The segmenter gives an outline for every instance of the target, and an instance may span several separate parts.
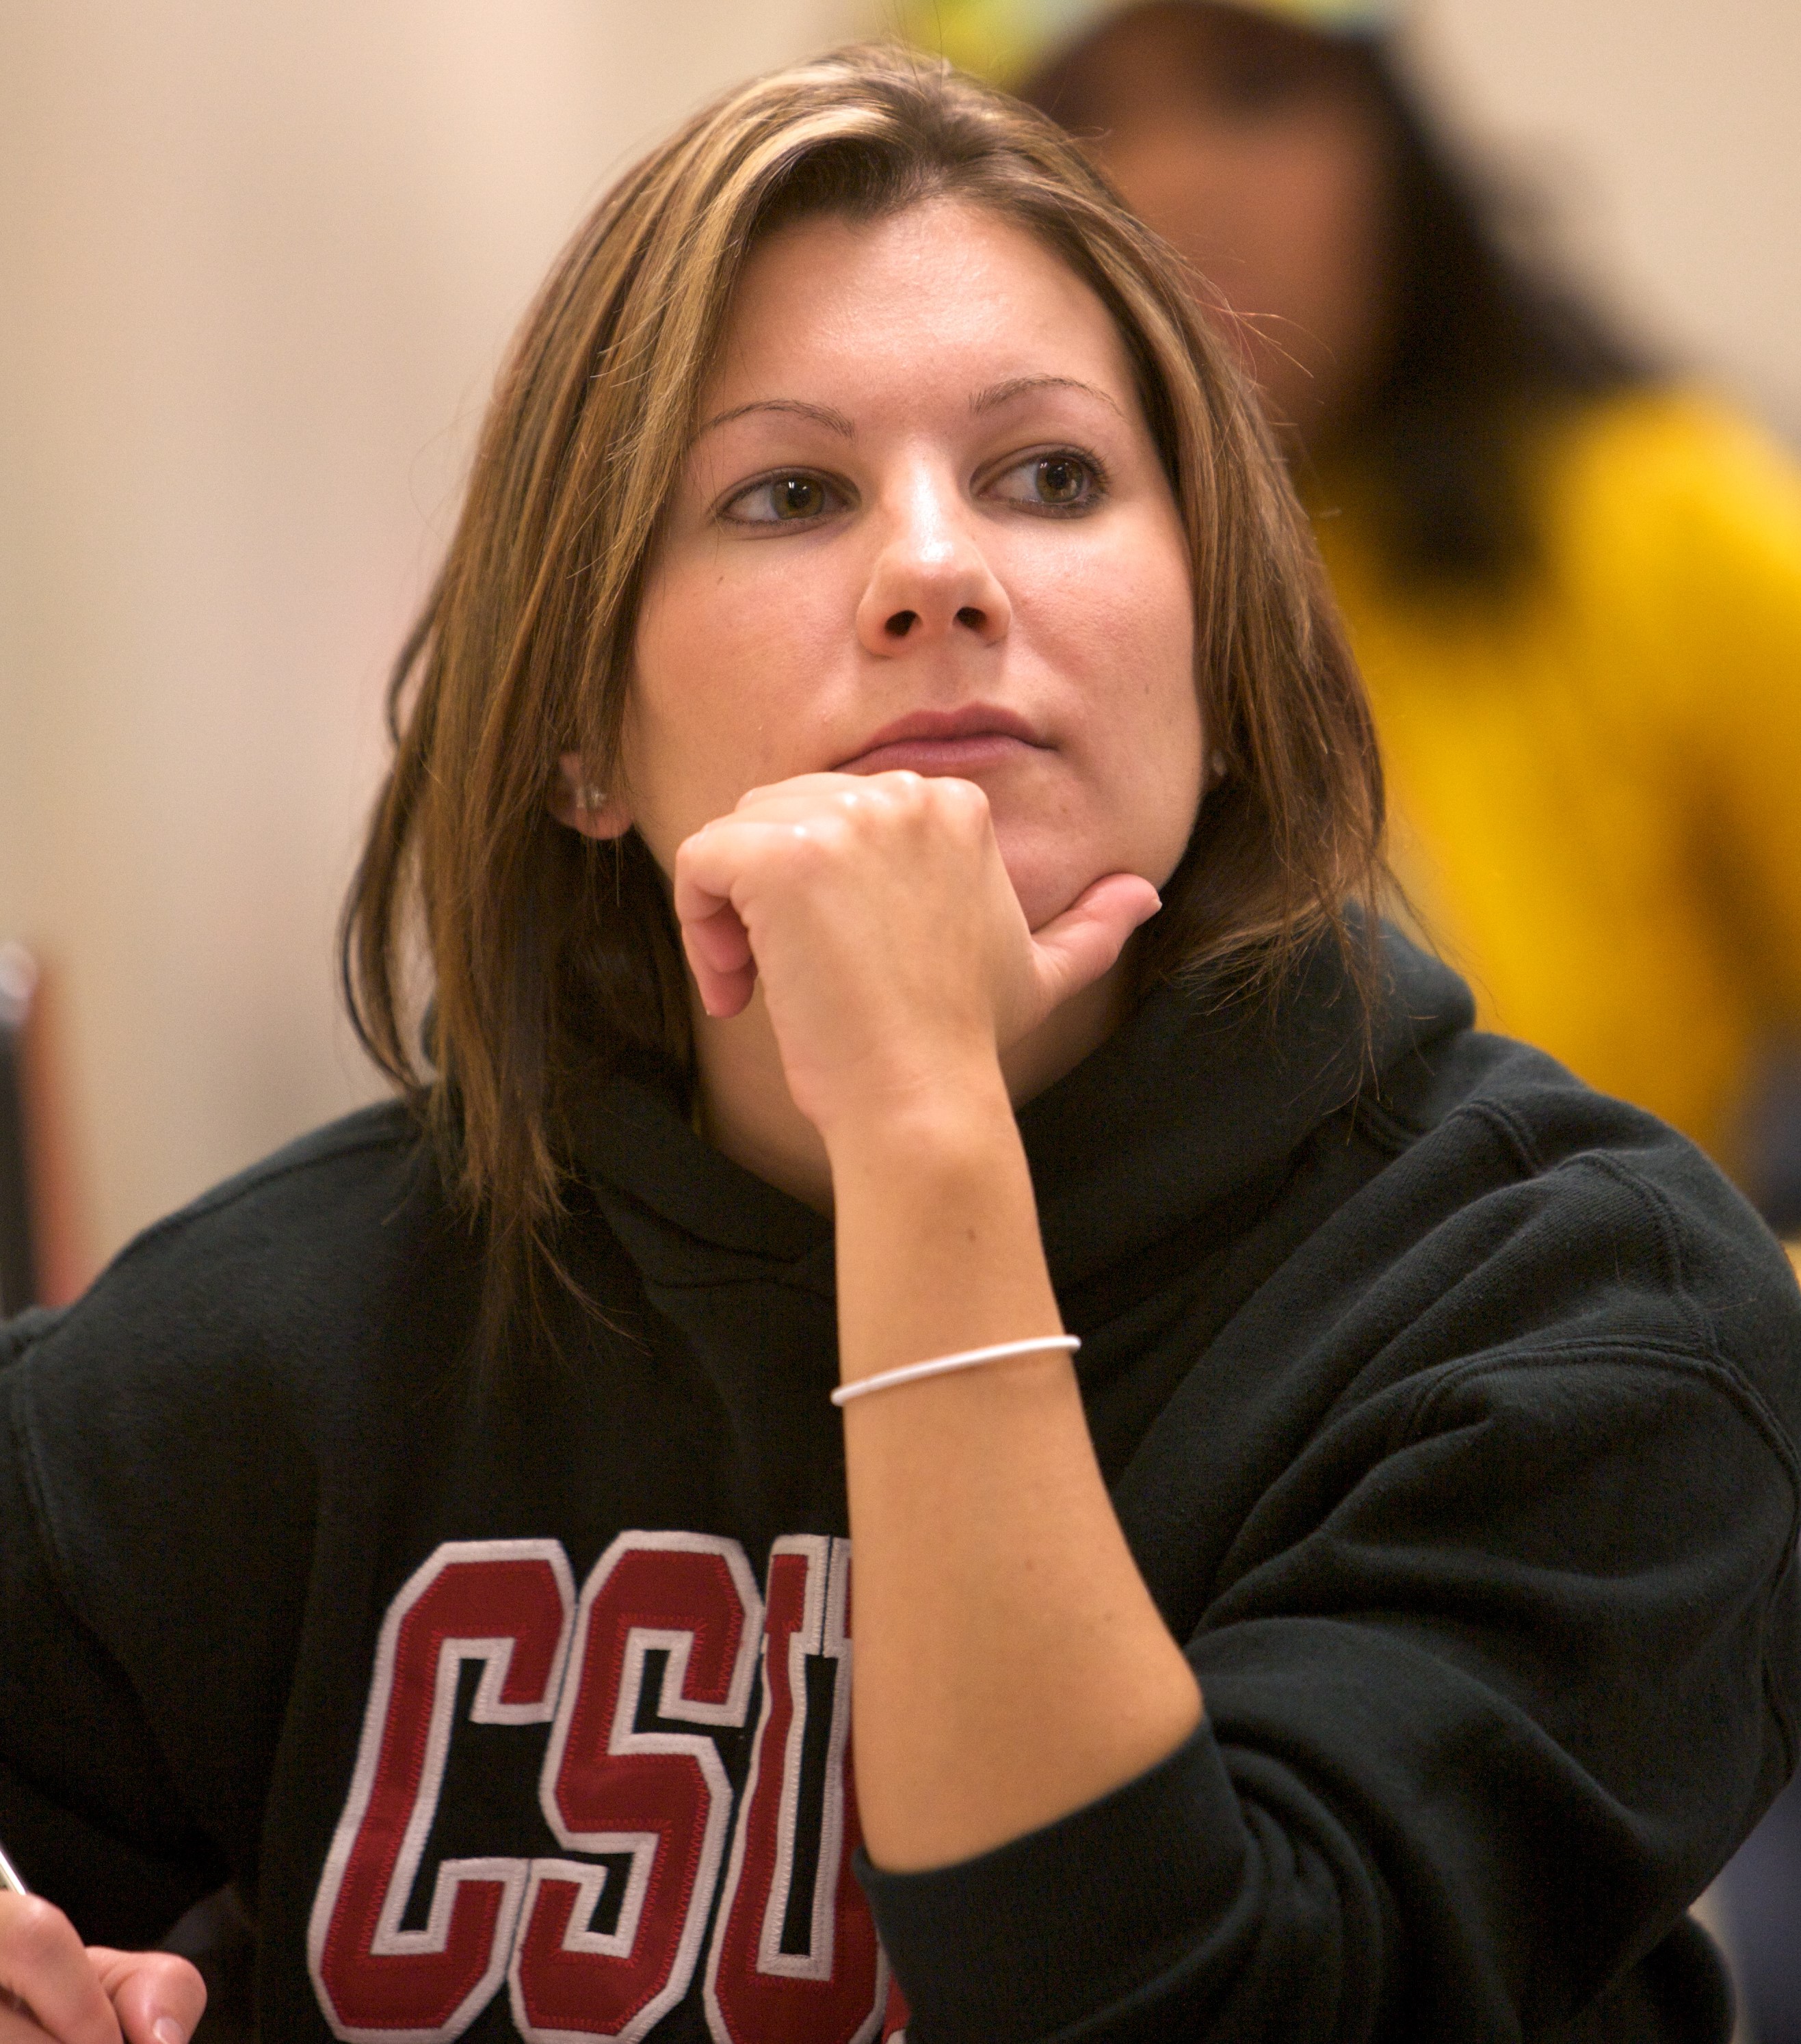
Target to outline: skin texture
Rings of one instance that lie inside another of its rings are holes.
[[[1326,439],[1368,388],[1385,352],[1390,294],[1391,173],[1380,118],[1348,52],[1327,39],[1231,8],[1184,2],[1139,6],[1110,21],[1074,52],[1061,70],[1053,111],[1082,136],[1132,209],[1188,257],[1225,305],[1211,308],[1261,390],[1272,418],[1310,444]]]
[[[872,225],[815,219],[774,236],[750,262],[641,618],[622,778],[601,808],[576,809],[583,763],[566,759],[556,813],[595,836],[636,825],[668,874],[695,982],[698,1060],[706,1126],[719,1147],[836,1216],[841,1370],[846,1381],[943,1352],[1060,1331],[1013,1107],[1094,1048],[1118,1018],[1122,948],[1184,849],[1203,791],[1191,590],[1182,532],[1111,319],[1085,286],[1024,232],[968,206],[936,201]],[[1096,1467],[1069,1358],[1042,1353],[859,1400],[845,1415],[857,1619],[853,1730],[865,1839],[880,1864],[927,1867],[979,1852],[1076,1809],[1169,1754],[1199,1718],[1199,1691],[1136,1572]]]
[[[99,1947],[84,1948],[65,1916],[43,1900],[0,1894],[0,2044],[42,2044],[47,2038],[65,2044],[187,2044],[206,2004],[206,1989],[197,1971],[183,1959],[161,1954],[124,1954]]]

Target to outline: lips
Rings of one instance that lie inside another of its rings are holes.
[[[834,770],[868,774],[906,769],[924,774],[967,775],[1018,757],[1022,751],[1049,749],[1022,717],[997,706],[972,703],[953,711],[918,711],[895,720],[875,732],[859,751],[839,763]]]

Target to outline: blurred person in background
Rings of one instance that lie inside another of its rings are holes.
[[[1486,1023],[1542,1045],[1594,1085],[1649,1108],[1696,1139],[1791,1231],[1801,1210],[1747,1116],[1762,1057],[1801,1036],[1801,494],[1790,463],[1729,406],[1658,371],[1510,241],[1497,207],[1447,148],[1397,60],[1395,0],[939,0],[918,18],[920,39],[1041,106],[1083,139],[1130,206],[1187,257],[1284,438],[1369,689],[1386,754],[1398,873],[1427,933],[1472,978]]]
[[[1470,974],[1486,1022],[1543,1045],[1594,1085],[1648,1106],[1703,1145],[1792,1236],[1801,1227],[1792,1115],[1756,1124],[1759,1068],[1801,1035],[1801,486],[1785,456],[1726,405],[1655,368],[1510,239],[1498,207],[1449,149],[1398,62],[1392,0],[937,1],[921,38],[1018,90],[1082,138],[1130,206],[1188,259],[1284,440],[1372,696],[1389,775],[1395,864],[1426,930]],[[1741,1990],[1761,2044],[1801,2038],[1801,1784],[1787,1792],[1721,1884]]]

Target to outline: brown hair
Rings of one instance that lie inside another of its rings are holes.
[[[429,1115],[466,1202],[487,1226],[491,1300],[538,1289],[563,1185],[562,1107],[583,1062],[631,1047],[691,1062],[687,974],[661,877],[637,834],[598,844],[555,822],[547,809],[560,753],[579,751],[600,784],[613,783],[641,595],[661,517],[685,458],[695,407],[748,252],[777,226],[821,213],[874,219],[940,195],[983,206],[1037,236],[1099,294],[1119,325],[1188,539],[1197,614],[1198,682],[1208,747],[1226,762],[1139,955],[1144,976],[1207,971],[1274,984],[1299,948],[1325,931],[1351,951],[1365,939],[1379,873],[1383,790],[1371,721],[1306,532],[1249,391],[1202,323],[1178,259],[1131,218],[1067,137],[1045,118],[930,60],[891,48],[852,48],[764,78],[720,98],[620,180],[574,237],[523,325],[487,415],[460,522],[437,586],[396,666],[389,701],[396,753],[345,911],[342,963],[353,1020],[371,1055]],[[432,974],[431,1075],[420,1066],[402,984],[415,910]]]

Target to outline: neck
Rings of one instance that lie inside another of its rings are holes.
[[[733,1162],[823,1214],[831,1214],[833,1204],[831,1173],[825,1145],[816,1128],[792,1102],[760,986],[741,1014],[725,1021],[708,1017],[695,998],[693,1009],[702,1130],[709,1143]],[[1000,1068],[1015,1110],[1057,1081],[1105,1041],[1127,1012],[1130,947],[1108,974],[1053,1011],[1038,1028],[1000,1055]]]

